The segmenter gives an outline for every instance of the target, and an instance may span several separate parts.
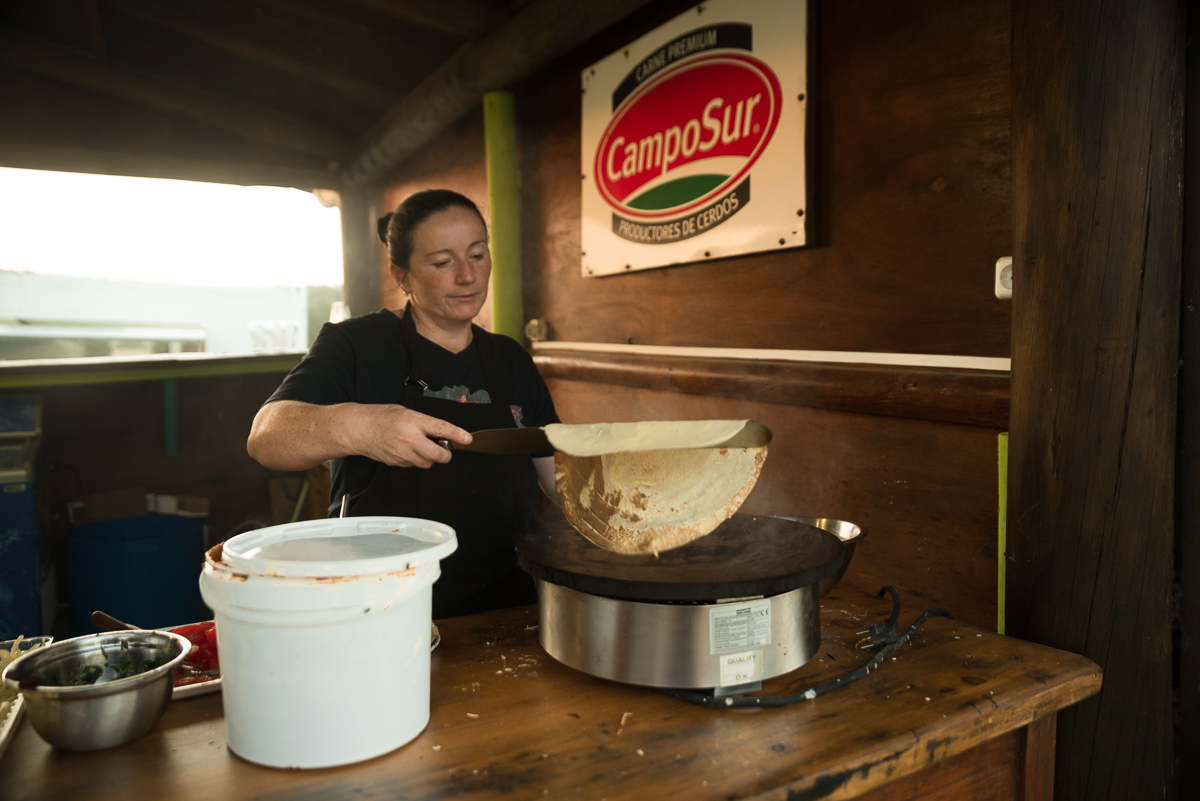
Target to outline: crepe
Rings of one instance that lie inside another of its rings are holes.
[[[771,432],[763,425],[749,421],[715,421],[653,422],[583,426],[546,426],[547,436],[556,449],[555,459],[557,492],[563,513],[579,532],[601,548],[623,554],[659,553],[703,537],[736,512],[757,481],[765,459]]]
[[[758,447],[767,445],[772,437],[769,429],[757,422],[746,420],[699,420],[695,421],[654,421],[627,423],[609,423],[576,425],[552,424],[543,429],[554,450],[576,456],[594,456],[621,452],[722,447]]]

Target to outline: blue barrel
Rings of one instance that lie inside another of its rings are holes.
[[[51,633],[43,630],[42,605],[39,557],[39,535],[37,523],[35,490],[32,482],[0,483],[0,640],[14,639],[20,635],[31,637]]]
[[[73,636],[99,631],[90,621],[91,612],[99,610],[127,623],[143,628],[164,628],[210,619],[211,615],[201,600],[198,582],[204,559],[203,525],[200,519],[176,515],[144,515],[95,522],[71,528],[66,537],[68,594]]]

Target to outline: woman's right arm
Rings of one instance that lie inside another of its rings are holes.
[[[470,444],[471,434],[443,420],[427,416],[398,405],[344,403],[325,406],[290,400],[280,400],[266,404],[257,412],[247,443],[247,450],[250,456],[269,469],[284,471],[300,471],[312,468],[332,458],[359,455],[393,466],[426,468],[435,463],[450,462],[451,452],[435,443],[432,438],[445,438],[461,444]]]

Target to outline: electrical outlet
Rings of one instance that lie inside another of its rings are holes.
[[[1012,264],[1013,260],[1011,256],[999,258],[996,262],[995,267],[995,285],[994,289],[996,297],[1000,299],[1012,299],[1012,281],[1013,269]]]

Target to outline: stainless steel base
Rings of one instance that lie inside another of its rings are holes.
[[[717,688],[747,685],[790,672],[808,661],[819,647],[819,599],[815,583],[774,597],[707,603],[644,603],[589,595],[539,579],[539,636],[542,647],[559,662],[594,676],[637,685],[670,688]]]

